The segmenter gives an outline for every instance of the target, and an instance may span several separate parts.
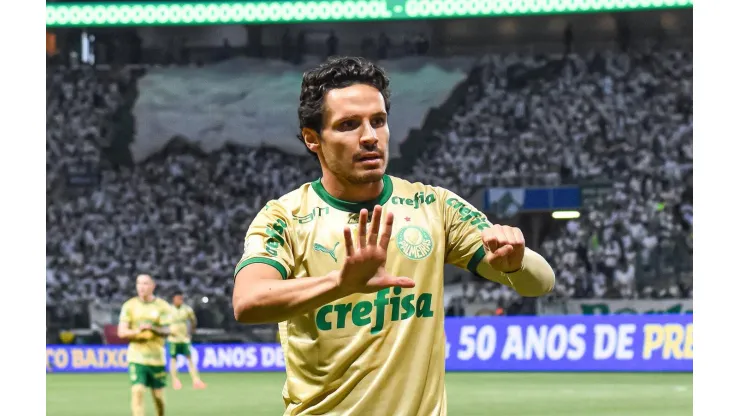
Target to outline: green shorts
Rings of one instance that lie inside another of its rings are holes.
[[[154,366],[135,363],[129,363],[129,374],[132,385],[141,384],[152,389],[163,389],[166,385],[167,377],[167,373],[164,366]]]
[[[169,343],[169,353],[170,357],[175,358],[179,355],[182,355],[186,357],[190,357],[191,355],[190,347],[190,343]]]

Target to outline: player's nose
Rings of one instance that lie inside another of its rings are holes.
[[[368,121],[363,124],[363,130],[361,138],[361,144],[364,146],[373,145],[377,143],[378,141],[377,133],[375,129]]]

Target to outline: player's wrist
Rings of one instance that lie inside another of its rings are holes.
[[[509,275],[517,273],[522,271],[524,267],[523,264],[517,268],[510,271],[503,271],[504,274]]]
[[[333,298],[338,299],[342,298],[349,295],[346,284],[342,284],[341,272],[337,271],[331,271],[325,278],[329,281],[330,287],[330,292]]]

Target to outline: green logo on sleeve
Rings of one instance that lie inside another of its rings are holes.
[[[278,218],[273,224],[267,226],[265,231],[268,236],[265,245],[265,251],[272,256],[277,256],[277,249],[284,246],[285,242],[285,232],[287,228],[287,224],[283,219]]]
[[[490,224],[487,222],[487,218],[482,214],[470,208],[466,203],[455,198],[449,198],[446,202],[447,205],[460,214],[459,221],[464,223],[470,221],[470,225],[474,226],[481,231],[486,228],[490,228]]]
[[[328,331],[335,328],[340,329],[346,328],[348,320],[356,327],[372,325],[370,331],[373,334],[379,333],[383,328],[387,319],[387,310],[390,305],[390,322],[414,318],[433,318],[433,297],[431,293],[420,293],[417,299],[413,293],[401,297],[402,289],[394,286],[392,296],[390,296],[390,288],[380,290],[373,301],[361,301],[354,304],[350,303],[344,304],[330,304],[322,307],[317,311],[315,320],[317,327],[320,331]]]
[[[336,263],[338,261],[335,252],[340,242],[336,242],[333,248],[329,249],[322,245],[318,243],[313,244],[313,249],[316,251],[328,254]]]

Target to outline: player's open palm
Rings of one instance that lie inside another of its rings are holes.
[[[391,238],[393,219],[393,214],[389,212],[385,217],[384,226],[381,234],[381,221],[382,207],[376,204],[372,215],[369,233],[367,227],[368,211],[364,208],[359,215],[359,228],[357,245],[353,241],[353,237],[349,227],[345,227],[344,232],[346,255],[345,261],[338,275],[340,285],[345,293],[373,293],[385,288],[397,286],[407,288],[414,287],[415,283],[411,278],[391,276],[385,269],[385,265],[387,258],[387,250]]]

